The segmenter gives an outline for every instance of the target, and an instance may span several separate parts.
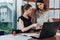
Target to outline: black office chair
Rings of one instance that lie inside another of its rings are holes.
[[[4,31],[0,31],[0,35],[4,35]]]

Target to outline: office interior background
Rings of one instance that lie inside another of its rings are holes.
[[[35,1],[37,0],[1,0],[0,3],[0,31],[4,31],[8,34],[11,33],[12,29],[18,29],[20,26],[17,21],[18,17],[21,16],[21,6],[28,3],[32,5],[33,8],[36,8]],[[60,0],[44,0],[49,11],[50,9],[51,13],[52,14],[54,15],[51,15],[54,21],[59,21],[60,19]]]

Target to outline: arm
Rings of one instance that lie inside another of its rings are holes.
[[[20,27],[22,32],[28,31],[30,29],[34,27],[33,25],[27,26],[29,27],[24,27],[24,24],[22,20],[20,18],[19,21]]]

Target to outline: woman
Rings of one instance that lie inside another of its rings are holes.
[[[43,0],[37,0],[36,5],[37,9],[35,14],[36,20],[36,22],[40,24],[42,26],[44,22],[53,22],[52,17],[52,15],[50,11],[48,11]]]
[[[23,15],[18,18],[19,24],[20,24],[20,28],[22,32],[31,32],[29,31],[38,25],[37,23],[33,24],[32,25],[31,18],[32,17],[30,17],[33,10],[31,9],[33,9],[31,5],[30,4],[26,4],[26,6],[25,4],[23,8],[24,12]]]

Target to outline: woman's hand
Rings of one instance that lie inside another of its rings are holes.
[[[40,24],[38,24],[36,28],[37,29],[42,29],[42,25]]]
[[[42,29],[42,25],[37,23],[34,24],[33,25],[32,23],[31,28],[36,29]]]
[[[36,28],[38,24],[36,23],[35,23],[30,26],[33,28],[35,27]]]

